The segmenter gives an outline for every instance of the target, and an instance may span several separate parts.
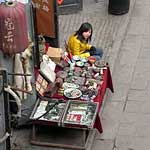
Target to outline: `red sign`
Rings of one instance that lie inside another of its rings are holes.
[[[27,24],[25,10],[25,5],[18,2],[7,2],[6,4],[4,3],[3,2],[0,6],[0,23],[0,50],[1,50],[6,54],[13,54],[24,51],[27,48],[28,44],[28,43]]]

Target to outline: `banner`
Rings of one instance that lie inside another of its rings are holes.
[[[42,34],[42,35],[50,37],[55,38],[55,34],[54,19],[54,5],[53,0],[32,0],[36,9],[36,18],[37,28],[37,32],[38,34]]]

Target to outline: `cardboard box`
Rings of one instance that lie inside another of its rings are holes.
[[[51,60],[55,62],[56,64],[60,62],[61,58],[62,49],[60,48],[49,47],[46,54],[51,58]]]

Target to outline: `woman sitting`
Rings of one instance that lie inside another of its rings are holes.
[[[103,53],[102,49],[97,48],[89,44],[87,44],[91,41],[93,29],[92,30],[92,25],[90,23],[86,22],[87,23],[83,23],[80,27],[79,30],[78,30],[70,36],[67,47],[68,52],[69,52],[73,55],[77,55],[81,57],[86,57],[86,58],[90,56],[92,56],[96,57],[97,60],[101,59],[103,55]]]

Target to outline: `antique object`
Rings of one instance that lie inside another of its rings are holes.
[[[49,83],[48,82],[41,74],[38,74],[36,81],[36,89],[38,93],[42,96],[44,96],[44,93],[47,89]]]
[[[106,66],[106,62],[102,60],[98,60],[95,62],[95,66],[99,68],[105,67]]]
[[[64,82],[62,86],[63,86],[64,89],[74,88],[75,89],[79,88],[79,85],[77,84],[66,82]]]
[[[98,92],[97,89],[92,89],[84,88],[86,89],[82,88],[82,93],[83,93],[80,99],[84,100],[85,101],[93,101],[93,99],[97,96]]]
[[[77,61],[76,64],[78,67],[83,67],[84,66],[84,62],[80,61]]]
[[[69,88],[70,89],[66,89],[64,92],[64,94],[67,98],[74,99],[79,98],[82,94],[82,92],[78,89],[73,88]]]
[[[93,56],[90,56],[88,59],[88,60],[92,65],[93,66],[96,60],[97,59]]]
[[[56,77],[58,77],[64,79],[66,78],[68,74],[67,73],[66,71],[59,71],[56,73]]]
[[[89,60],[88,59],[84,57],[79,59],[81,60],[79,61],[83,61],[81,62],[85,63]]]
[[[89,89],[96,89],[97,87],[97,81],[94,79],[87,79],[85,84],[88,88]]]
[[[70,65],[66,62],[67,61],[61,60],[60,63],[57,63],[57,67],[58,66],[62,69]]]
[[[85,81],[85,77],[71,76],[65,79],[66,82],[70,82],[71,83],[72,82],[79,85],[84,85]]]
[[[80,60],[80,57],[78,55],[74,55],[73,58],[74,61],[76,61]]]

